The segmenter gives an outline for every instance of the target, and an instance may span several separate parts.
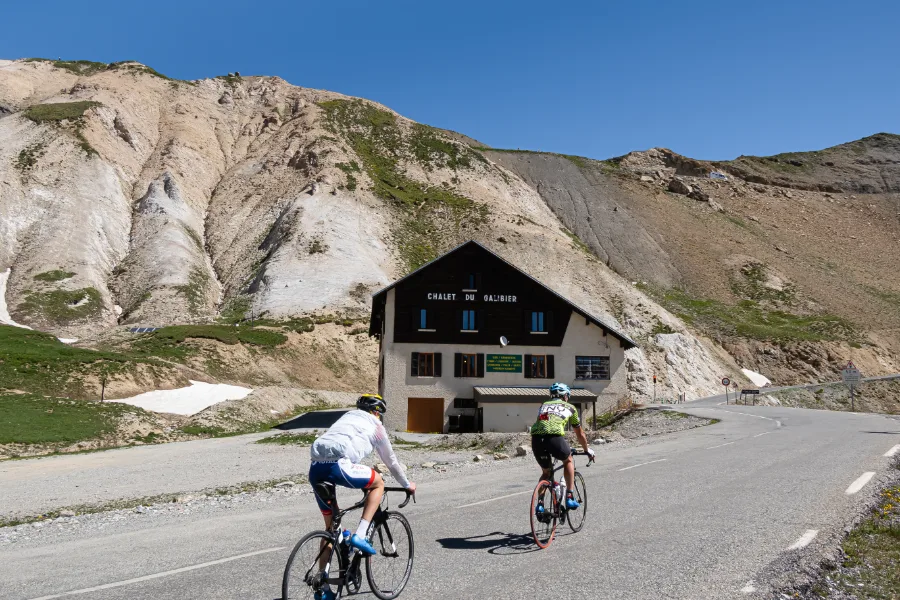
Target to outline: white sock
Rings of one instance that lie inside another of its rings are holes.
[[[370,524],[370,521],[363,519],[361,519],[358,527],[356,533],[360,537],[365,538]]]

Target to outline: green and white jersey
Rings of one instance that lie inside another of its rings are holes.
[[[581,423],[576,407],[569,403],[558,399],[551,399],[543,404],[540,408],[538,419],[532,427],[530,431],[532,435],[565,435],[565,426],[570,425],[576,427],[580,427]]]

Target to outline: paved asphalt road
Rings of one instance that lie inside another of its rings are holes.
[[[537,467],[529,462],[421,485],[418,503],[404,510],[414,528],[417,560],[404,599],[516,599],[551,594],[579,598],[757,598],[769,595],[764,575],[804,553],[814,553],[831,544],[891,466],[887,453],[900,442],[900,421],[880,416],[772,407],[722,406],[720,397],[677,407],[697,415],[722,419],[720,424],[666,436],[658,442],[601,454],[597,465],[582,469],[590,491],[587,519],[582,533],[560,535],[549,549],[540,552],[530,543],[527,509]],[[0,550],[0,598],[14,600],[62,598],[112,599],[238,599],[273,600],[280,596],[281,572],[293,542],[321,522],[310,496],[297,494],[272,505],[240,507],[223,515],[194,514],[135,521],[129,525],[51,541],[10,545]],[[876,473],[856,494],[853,484],[866,473]]]

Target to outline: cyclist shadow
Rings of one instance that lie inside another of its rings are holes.
[[[446,549],[475,550],[486,550],[489,554],[502,555],[514,555],[540,551],[531,534],[510,534],[497,531],[492,533],[476,536],[453,538],[443,538],[435,540]]]

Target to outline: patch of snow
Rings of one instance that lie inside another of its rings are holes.
[[[79,340],[76,338],[57,338],[59,341],[65,344],[73,344],[77,342]]]
[[[228,400],[244,398],[251,393],[252,389],[237,386],[222,384],[212,384],[190,380],[191,386],[172,390],[158,390],[146,393],[130,398],[111,400],[113,402],[125,403],[155,412],[163,412],[184,415],[193,415],[215,404]]]
[[[5,297],[8,278],[11,274],[11,269],[7,268],[5,272],[0,273],[0,324],[28,329],[32,329],[30,327],[19,324],[13,321],[8,311],[7,305]]]
[[[742,373],[755,385],[759,387],[763,387],[772,383],[767,377],[760,374],[750,370],[746,369],[741,369]]]

